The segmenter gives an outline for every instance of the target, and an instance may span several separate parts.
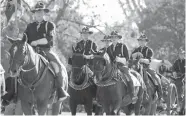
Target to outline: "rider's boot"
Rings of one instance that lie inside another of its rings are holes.
[[[15,96],[15,79],[14,79],[10,77],[6,79],[6,84],[10,86],[7,87],[7,93],[1,97],[2,101],[2,105],[5,106],[9,105],[10,101],[14,100]]]
[[[56,84],[58,99],[58,101],[62,102],[63,101],[68,97],[69,97],[69,94],[63,89],[62,84],[62,78],[63,78],[60,72],[56,75]]]

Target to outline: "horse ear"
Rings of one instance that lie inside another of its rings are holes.
[[[22,42],[27,43],[28,39],[27,37],[23,37],[22,40]]]
[[[72,48],[73,53],[77,52],[76,51],[73,45]]]
[[[96,55],[97,52],[96,52],[91,49],[91,54]]]
[[[107,48],[105,47],[103,50],[102,55],[103,55],[107,52]]]
[[[6,37],[12,45],[14,43],[18,40],[12,40],[14,39],[6,35]]]

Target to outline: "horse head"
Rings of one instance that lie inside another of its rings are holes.
[[[28,66],[26,65],[29,64],[31,55],[33,58],[34,56],[29,53],[34,50],[32,48],[27,42],[27,38],[23,38],[22,40],[13,40],[12,38],[8,37],[7,37],[8,39],[12,44],[11,48],[9,49],[10,57],[10,62],[9,60],[10,65],[9,72],[11,76],[11,77],[15,77],[19,76],[20,72],[23,71],[23,68]]]
[[[92,71],[90,69],[86,64],[86,60],[83,54],[83,51],[76,50],[73,45],[72,47],[72,51],[73,51],[71,60],[72,70],[72,81],[74,81],[74,83],[78,85],[82,84],[86,77],[86,75],[93,75]]]
[[[111,61],[109,56],[106,52],[106,49],[105,48],[95,53],[92,54],[94,54],[93,63],[93,69],[94,73],[96,76],[98,81],[102,80],[104,78],[108,78],[105,76],[103,76],[110,72],[112,68]]]
[[[140,70],[140,66],[139,59],[129,59],[128,63],[128,67],[134,69],[134,70],[139,72]]]
[[[164,75],[164,76],[168,77],[172,76],[172,68],[173,68],[171,63],[167,60],[162,60],[158,70],[160,74]]]

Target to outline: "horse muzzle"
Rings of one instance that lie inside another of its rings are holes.
[[[10,78],[11,77],[18,77],[20,74],[21,68],[18,68],[18,70],[14,69],[14,70],[9,69]]]

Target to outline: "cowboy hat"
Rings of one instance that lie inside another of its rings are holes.
[[[103,39],[100,41],[105,42],[112,42],[112,40],[111,40],[109,35],[105,35]]]
[[[93,34],[93,32],[89,30],[89,28],[88,27],[84,27],[80,33],[83,34],[88,33],[89,34]]]
[[[40,2],[39,2],[35,5],[35,9],[30,12],[34,13],[35,13],[35,12],[43,10],[46,14],[47,13],[49,12],[49,9],[45,8],[45,7],[44,3]]]
[[[136,40],[141,41],[139,40],[144,40],[148,42],[149,40],[143,31],[140,35],[140,37]]]
[[[110,38],[117,37],[119,39],[123,38],[121,37],[123,36],[119,35],[117,31],[112,31],[110,37]]]

